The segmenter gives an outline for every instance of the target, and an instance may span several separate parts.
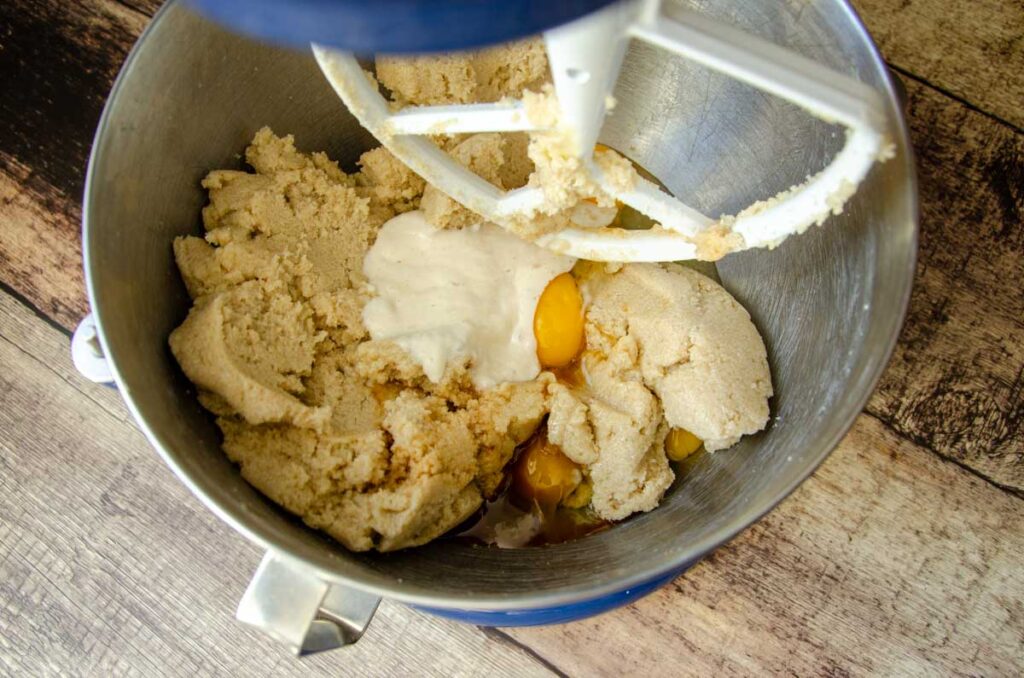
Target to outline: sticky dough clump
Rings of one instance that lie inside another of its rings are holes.
[[[390,90],[394,102],[399,106],[459,103],[494,102],[506,97],[519,95],[523,90],[538,86],[548,78],[548,64],[545,50],[540,40],[534,39],[477,51],[413,57],[376,57],[375,64],[377,80]]]
[[[223,450],[250,483],[274,501],[353,550],[393,550],[424,544],[461,523],[497,492],[515,447],[531,436],[547,415],[548,438],[583,468],[593,488],[591,506],[601,517],[614,520],[654,508],[674,477],[663,447],[670,428],[683,427],[703,439],[709,451],[722,448],[765,426],[771,386],[763,343],[745,311],[723,288],[692,270],[670,265],[634,264],[611,268],[580,263],[575,270],[586,300],[586,350],[581,359],[587,386],[571,387],[542,372],[535,380],[475,388],[468,362],[449,364],[438,382],[427,379],[422,368],[396,343],[371,339],[362,321],[371,294],[362,263],[382,224],[399,214],[419,209],[437,228],[462,228],[479,223],[479,217],[427,184],[382,147],[361,155],[359,172],[347,175],[322,153],[300,154],[291,137],[277,137],[266,127],[256,134],[245,155],[254,172],[216,170],[202,181],[210,200],[203,212],[204,235],[176,238],[173,252],[194,306],[169,340],[172,351],[224,434]],[[398,103],[426,104],[497,100],[543,84],[548,64],[538,41],[475,54],[377,60],[377,76]],[[523,134],[482,134],[437,138],[453,157],[504,190],[550,179],[552,210],[516,227],[528,237],[566,225],[565,206],[590,187],[575,187],[560,195],[560,176],[573,169],[557,165],[559,137],[530,140]],[[630,180],[621,156],[597,153],[606,173]],[[531,105],[541,112],[551,101],[540,93]]]
[[[257,133],[245,156],[256,172],[213,171],[203,180],[211,201],[203,212],[205,237],[179,237],[174,244],[175,257],[194,303],[185,322],[170,335],[170,347],[186,375],[200,390],[200,401],[217,416],[227,455],[241,467],[242,476],[273,500],[354,550],[391,550],[425,543],[464,520],[495,490],[515,446],[531,434],[546,411],[543,380],[508,384],[480,393],[473,387],[465,365],[451,366],[440,383],[431,383],[405,353],[391,344],[369,340],[360,315],[368,297],[361,262],[382,223],[397,213],[419,207],[424,183],[381,148],[361,156],[362,172],[347,176],[322,154],[299,154],[291,137],[279,138],[266,128]]]
[[[675,264],[630,264],[611,276],[600,272],[599,267],[591,267],[592,273],[584,277],[584,292],[589,299],[587,318],[587,342],[598,351],[613,351],[613,343],[627,338],[637,344],[636,367],[643,382],[660,399],[669,426],[686,429],[701,439],[709,452],[732,446],[742,436],[760,431],[768,421],[768,401],[773,391],[764,343],[747,312],[727,291],[711,279],[691,269]]]
[[[587,303],[586,328],[587,349],[581,358],[588,385],[582,388],[551,384],[548,436],[571,460],[588,467],[593,487],[592,506],[601,517],[612,520],[654,508],[674,478],[663,449],[670,428],[684,428],[703,440],[708,452],[731,446],[740,436],[761,430],[767,422],[771,382],[764,345],[746,311],[718,284],[696,271],[678,265],[630,264],[611,274],[598,265],[582,265],[578,271]]]
[[[583,199],[596,201],[601,206],[614,206],[615,200],[600,190],[583,169],[573,146],[573,136],[558,126],[558,106],[549,82],[547,55],[539,38],[481,51],[414,57],[378,57],[375,62],[375,80],[389,91],[393,107],[493,102],[508,97],[522,97],[530,120],[551,130],[531,133],[486,133],[471,135],[437,135],[433,139],[456,160],[501,190],[509,190],[528,185],[543,189],[545,199],[530,212],[516,215],[501,225],[528,240],[573,226],[572,211]],[[429,184],[424,192],[422,207],[429,222],[440,228],[461,228],[479,220],[478,216]],[[638,175],[628,160],[611,149],[603,148],[593,158],[611,184],[623,190],[633,187]]]

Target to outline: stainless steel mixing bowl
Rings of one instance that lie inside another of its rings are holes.
[[[729,256],[717,266],[723,284],[748,308],[767,341],[776,392],[769,429],[720,454],[704,455],[655,510],[585,539],[546,548],[499,550],[446,542],[386,555],[352,553],[283,512],[248,485],[221,452],[219,432],[167,350],[167,334],[183,320],[190,303],[173,261],[171,243],[177,235],[200,232],[201,177],[212,168],[241,167],[239,155],[260,126],[295,135],[301,149],[326,151],[348,168],[374,141],[343,108],[308,54],[284,51],[227,33],[174,2],[162,9],[133,50],[111,94],[97,134],[88,176],[84,213],[84,247],[89,294],[104,348],[123,396],[152,443],[182,480],[213,512],[270,553],[239,612],[307,650],[356,638],[380,595],[483,623],[533,623],[568,619],[626,601],[676,574],[748,526],[784,498],[823,461],[857,417],[889,355],[903,318],[913,275],[916,231],[916,187],[906,130],[884,64],[851,9],[839,0],[810,3],[721,0],[697,4],[707,13],[861,78],[887,94],[889,128],[899,151],[894,160],[875,168],[843,215],[775,249]],[[835,129],[785,104],[657,50],[639,45],[629,53],[616,93],[618,105],[602,133],[602,141],[626,153],[706,214],[728,213],[803,180],[807,173],[824,166],[841,141]],[[305,634],[311,618],[343,623],[331,640]]]

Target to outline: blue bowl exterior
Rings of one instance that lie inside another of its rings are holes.
[[[462,610],[413,606],[415,609],[462,622],[483,626],[531,626],[556,624],[574,621],[599,614],[631,603],[663,586],[674,579],[693,564],[689,564],[668,574],[613,594],[560,606],[519,610]]]
[[[499,43],[535,34],[589,13],[614,0],[383,0],[379,2],[363,0],[188,0],[188,4],[209,18],[236,31],[276,43],[304,49],[312,42],[328,45],[359,53],[413,53],[464,49]]]

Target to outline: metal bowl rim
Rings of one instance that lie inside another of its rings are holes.
[[[611,578],[598,585],[568,587],[540,594],[527,592],[520,596],[456,595],[437,596],[424,587],[382,577],[368,577],[361,573],[341,574],[328,566],[294,555],[278,540],[266,534],[243,515],[214,500],[188,475],[163,443],[162,437],[147,424],[135,404],[118,367],[117,358],[108,351],[103,319],[106,311],[95,304],[90,222],[93,206],[99,199],[94,193],[96,168],[102,162],[101,153],[113,110],[135,62],[150,36],[158,30],[161,21],[172,9],[185,4],[182,0],[170,0],[157,11],[129,53],[112,87],[98,124],[89,159],[85,183],[82,211],[84,277],[100,340],[110,363],[115,381],[128,408],[146,437],[179,479],[215,515],[255,544],[300,563],[327,581],[339,582],[384,597],[420,606],[449,609],[492,610],[524,610],[553,607],[600,599],[682,570],[733,538],[777,506],[819,467],[845,436],[862,412],[893,352],[908,308],[916,263],[919,225],[919,206],[915,165],[907,127],[892,81],[892,75],[862,22],[847,0],[835,0],[871,57],[872,64],[883,74],[885,95],[889,108],[895,112],[896,132],[906,175],[911,225],[910,239],[898,304],[889,338],[875,363],[862,375],[863,391],[855,400],[834,434],[822,444],[817,455],[793,481],[781,489],[770,501],[711,533],[668,561],[638,568],[632,573]]]

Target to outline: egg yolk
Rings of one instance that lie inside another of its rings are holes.
[[[583,477],[579,466],[565,456],[559,447],[548,442],[545,436],[538,436],[522,452],[513,469],[513,490],[516,495],[529,501],[534,501],[544,509],[550,510],[570,496],[582,482]]]
[[[703,443],[702,440],[687,430],[680,428],[674,428],[670,432],[666,439],[665,447],[667,455],[672,461],[682,461],[698,450]]]
[[[543,368],[562,367],[569,364],[578,354],[582,348],[584,335],[583,308],[583,300],[572,274],[563,273],[550,281],[539,298],[536,308],[533,327],[537,346],[537,356]]]

